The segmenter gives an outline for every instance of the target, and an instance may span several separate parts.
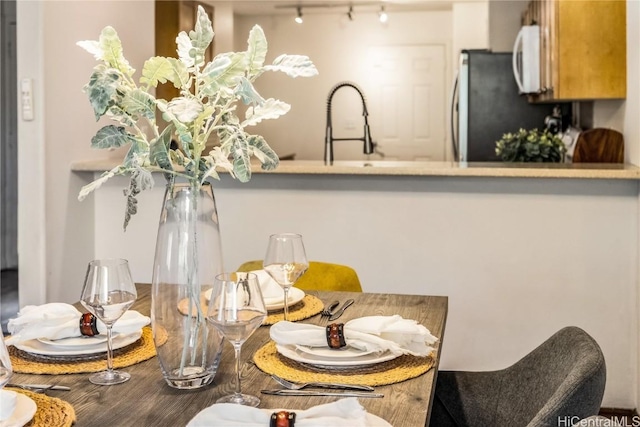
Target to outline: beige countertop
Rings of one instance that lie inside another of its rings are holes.
[[[584,163],[574,164],[532,163],[488,163],[484,162],[470,163],[443,162],[399,161],[337,161],[331,166],[326,165],[321,161],[293,160],[281,161],[279,168],[272,171],[263,171],[257,163],[252,169],[252,173],[281,174],[332,175],[416,176],[483,177],[554,178],[587,179],[603,179],[636,180],[640,179],[640,167],[630,164],[590,164]],[[71,170],[77,172],[102,172],[110,169],[120,164],[118,159],[97,159],[95,160],[79,161],[72,163]]]

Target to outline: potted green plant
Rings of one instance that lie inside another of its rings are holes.
[[[502,138],[496,142],[495,154],[505,162],[562,162],[566,148],[561,139],[555,135],[545,130],[541,131],[537,129],[526,130],[521,128],[518,132],[504,134]]]

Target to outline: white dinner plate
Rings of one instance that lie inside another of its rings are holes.
[[[92,347],[106,342],[107,338],[106,335],[97,335],[93,336],[71,337],[56,340],[52,340],[47,338],[38,338],[37,340],[44,345],[52,347],[61,348],[59,349],[74,348],[76,349],[81,348]],[[113,336],[114,338],[118,335],[114,332]]]
[[[0,422],[0,427],[21,427],[27,424],[32,419],[36,412],[37,406],[33,400],[27,396],[21,393],[16,393],[16,405],[10,418]]]
[[[341,356],[335,356],[328,357],[324,355],[311,354],[307,351],[302,351],[295,346],[283,345],[276,344],[277,351],[283,356],[298,362],[312,365],[328,367],[342,367],[363,366],[381,363],[399,357],[388,351],[382,353],[372,352],[363,352],[352,348],[347,350],[336,350]]]
[[[290,307],[302,301],[305,296],[305,292],[299,288],[291,287],[288,293],[288,306]],[[282,297],[278,298],[266,298],[264,299],[267,311],[279,310],[284,308],[284,290]]]
[[[76,348],[72,347],[68,348],[63,348],[47,345],[36,339],[33,339],[14,345],[19,349],[29,353],[53,356],[62,356],[85,355],[101,353],[107,351],[107,346],[106,341],[97,344],[93,346]],[[131,334],[115,336],[113,340],[113,349],[115,350],[124,347],[137,341],[142,336],[142,330]]]
[[[363,351],[347,346],[337,349],[332,349],[328,347],[312,347],[300,345],[296,345],[295,349],[300,352],[308,354],[315,357],[319,357],[323,359],[334,359],[338,360],[359,358],[376,352],[373,350]]]
[[[288,294],[288,306],[290,307],[302,301],[305,296],[305,292],[299,288],[291,287]],[[272,311],[279,310],[284,308],[284,290],[282,296],[283,297],[269,298],[264,298],[266,308],[268,311]],[[208,302],[210,299],[212,290],[210,289],[205,292],[205,297]]]

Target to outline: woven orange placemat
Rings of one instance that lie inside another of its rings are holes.
[[[321,300],[315,296],[307,294],[299,303],[289,307],[289,321],[298,321],[303,320],[318,314],[321,312],[324,306]],[[284,310],[280,310],[276,311],[270,312],[262,325],[272,325],[280,321],[284,320]]]
[[[32,420],[25,424],[26,427],[70,427],[76,420],[75,410],[71,404],[61,399],[48,396],[44,394],[36,393],[20,389],[6,387],[6,389],[22,394],[30,398],[35,402],[37,407],[36,412]]]
[[[433,367],[434,363],[433,357],[419,357],[404,355],[389,361],[350,369],[341,368],[332,370],[325,367],[316,367],[296,362],[281,355],[277,352],[275,342],[271,341],[262,347],[254,354],[253,359],[257,367],[267,374],[273,374],[294,382],[337,382],[351,384],[360,384],[372,386],[377,386],[397,383],[420,376]]]
[[[45,359],[18,349],[13,346],[9,346],[8,348],[14,372],[32,374],[68,374],[98,372],[106,369],[106,353],[103,358],[98,358],[90,360],[83,360]],[[142,331],[142,335],[140,339],[126,347],[115,352],[113,362],[114,368],[123,368],[150,359],[156,355],[151,326],[145,326]],[[166,331],[164,336],[160,337],[161,342],[166,341]]]

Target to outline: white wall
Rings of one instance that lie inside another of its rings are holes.
[[[20,296],[21,304],[60,300],[65,301],[77,300],[82,284],[87,258],[92,257],[94,240],[92,231],[93,204],[78,202],[76,197],[82,184],[81,180],[69,170],[70,163],[76,160],[117,155],[90,149],[90,139],[105,122],[96,125],[87,97],[82,90],[97,63],[91,55],[74,44],[81,40],[97,40],[103,27],[109,25],[114,27],[123,41],[125,54],[134,68],[140,70],[144,60],[153,55],[154,49],[153,1],[47,1],[18,2],[18,78],[32,77],[35,83],[34,97],[36,116],[33,122],[19,121],[19,252]]]
[[[235,24],[232,4],[225,2],[210,2],[214,7],[214,16],[212,25],[214,29],[214,46],[215,54],[226,52],[234,51],[234,28]]]
[[[32,28],[43,28],[43,17],[42,4],[38,2],[17,2],[17,65],[18,81],[28,78],[33,80],[33,97],[34,121],[24,122],[21,113],[18,117],[18,245],[19,267],[19,298],[21,305],[42,303],[46,301],[47,291],[46,213],[45,198],[47,187],[45,177],[47,168],[45,152],[44,135],[45,112],[44,101],[44,47],[41,39],[42,34]]]
[[[489,370],[504,367],[514,362],[565,325],[578,325],[592,335],[604,350],[608,373],[604,407],[635,408],[635,372],[637,336],[636,309],[638,273],[638,182],[632,181],[484,178],[258,175],[245,185],[225,177],[214,183],[226,269],[234,269],[246,260],[263,258],[268,235],[278,231],[302,232],[309,258],[352,265],[358,273],[365,291],[449,296],[449,309],[441,369]],[[124,179],[112,180],[95,194],[96,257],[121,256],[130,259],[135,281],[150,282],[157,222],[163,195],[162,178],[157,176],[158,187],[141,197],[139,214],[134,217],[126,233],[118,232],[122,217]],[[83,177],[89,181],[93,175],[83,172]]]
[[[627,98],[625,104],[625,116],[623,132],[626,140],[625,149],[625,157],[631,162],[640,166],[640,86],[639,82],[640,70],[640,51],[638,48],[638,42],[640,39],[640,2],[636,1],[627,1],[627,8]],[[635,408],[640,408],[640,350],[638,341],[635,352],[636,356],[635,366],[634,366],[637,379],[636,384],[637,384]],[[638,292],[638,298],[636,311],[640,323],[640,292]],[[640,289],[640,278],[637,285]],[[640,215],[637,220],[640,222]]]
[[[452,11],[454,17],[453,22],[453,58],[458,58],[461,50],[466,49],[486,49],[490,47],[489,42],[489,32],[488,28],[489,22],[489,1],[478,0],[471,2],[457,2],[453,4]]]
[[[521,22],[520,18],[526,9],[529,2],[524,0],[489,0],[489,45],[492,51],[497,52],[512,52],[513,48],[514,42],[521,27]]]

